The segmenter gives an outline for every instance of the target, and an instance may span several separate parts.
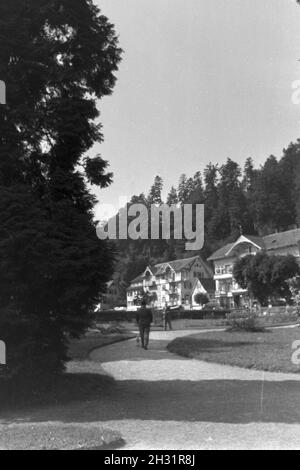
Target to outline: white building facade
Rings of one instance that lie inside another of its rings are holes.
[[[162,263],[152,266],[148,266],[143,273],[132,281],[127,291],[127,308],[130,309],[136,305],[136,299],[146,293],[153,297],[152,304],[155,308],[162,308],[167,305],[172,306],[177,306],[184,305],[192,307],[192,294],[196,283],[199,278],[209,279],[213,279],[213,272],[211,268],[199,255],[195,257],[178,260]]]
[[[226,245],[212,254],[208,260],[214,262],[214,279],[216,283],[216,291],[215,295],[219,302],[220,306],[227,308],[242,307],[249,305],[249,298],[247,290],[242,289],[235,281],[233,277],[233,267],[237,259],[250,254],[254,255],[260,251],[264,250],[271,255],[286,255],[291,254],[300,262],[300,229],[290,230],[290,231],[272,234],[264,237],[241,235],[236,242]]]

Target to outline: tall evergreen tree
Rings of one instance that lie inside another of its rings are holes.
[[[112,175],[106,173],[107,163],[99,155],[95,158],[86,155],[94,143],[103,141],[101,125],[96,123],[99,113],[96,106],[97,100],[112,93],[116,80],[115,76],[121,54],[114,28],[90,0],[71,1],[67,0],[16,0],[12,3],[0,2],[0,75],[7,85],[7,106],[1,106],[0,113],[0,207],[2,222],[0,237],[0,327],[2,339],[6,341],[8,348],[8,373],[13,376],[56,372],[62,370],[67,357],[67,344],[69,335],[77,337],[84,332],[90,321],[90,314],[112,272],[113,251],[111,245],[97,239],[93,211],[96,200],[87,187],[87,182],[103,187],[111,183]]]
[[[194,176],[187,181],[190,181],[190,188],[186,203],[193,204],[203,204],[204,202],[204,198],[203,185],[201,173],[199,170],[198,172],[196,172]]]
[[[160,176],[156,176],[153,184],[150,190],[148,197],[148,203],[151,204],[162,204],[162,198],[163,182],[162,178]]]
[[[288,177],[290,175],[283,173],[281,165],[274,156],[270,156],[265,163],[258,175],[255,182],[255,188],[253,194],[253,203],[255,218],[255,223],[261,233],[270,233],[276,231],[280,231],[287,230],[295,221],[293,205],[291,199],[291,187],[293,183]]]
[[[246,192],[251,192],[253,189],[256,173],[254,166],[253,158],[249,157],[246,160],[244,167],[243,182],[243,187]]]
[[[205,213],[205,235],[206,245],[212,243],[216,238],[216,232],[213,220],[212,220],[217,209],[218,205],[218,192],[217,188],[218,182],[218,167],[210,162],[204,170],[204,184],[205,188],[204,191]]]
[[[167,204],[170,205],[178,204],[178,197],[176,189],[173,185],[167,197]]]
[[[204,192],[205,202],[207,209],[208,216],[211,216],[212,211],[217,207],[218,201],[218,193],[217,189],[218,179],[218,166],[211,163],[209,163],[204,171],[204,182],[205,188]]]
[[[241,182],[241,169],[237,163],[228,158],[226,164],[221,167],[221,178],[219,188],[219,204],[221,204],[223,211],[227,213],[229,228],[228,236],[234,234],[234,236],[238,233],[241,227],[246,233],[252,232],[253,228],[251,223],[250,216],[247,206],[247,202],[243,190]]]
[[[296,174],[295,179],[295,190],[294,195],[296,203],[296,223],[299,228],[300,226],[300,169],[299,167],[299,172]]]
[[[192,179],[188,179],[186,175],[187,174],[182,174],[179,179],[178,187],[177,191],[178,197],[180,204],[184,204],[187,200],[190,193],[192,189],[193,184]]]
[[[290,224],[296,224],[300,225],[300,138],[295,143],[291,143],[287,148],[283,150],[283,156],[279,163],[281,169],[282,175],[284,175],[285,190],[286,200],[289,205],[287,209],[288,209],[290,220]]]

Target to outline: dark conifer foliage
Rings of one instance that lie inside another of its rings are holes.
[[[300,226],[300,140],[289,145],[283,152],[282,157],[278,159],[273,156],[268,157],[261,167],[255,168],[254,159],[246,157],[243,171],[239,164],[228,158],[224,164],[219,161],[209,163],[202,172],[198,171],[193,177],[189,177],[185,174],[181,174],[176,191],[174,183],[167,195],[166,204],[205,204],[205,244],[200,254],[206,257],[226,243],[236,240],[240,233],[251,235],[265,235],[278,231],[283,231]],[[128,284],[132,272],[139,273],[133,267],[135,263],[139,266],[170,260],[182,257],[194,256],[197,252],[186,252],[184,240],[172,240],[163,240],[123,241],[118,243],[121,256],[121,260],[118,267],[118,276],[125,279]],[[159,184],[159,199],[156,203],[161,203],[162,185]],[[156,181],[162,182],[161,178],[156,177]],[[135,202],[137,198],[133,197],[131,202]]]
[[[88,189],[87,182],[104,188],[112,181],[112,174],[106,172],[108,164],[99,154],[95,158],[87,153],[95,143],[103,140],[101,126],[98,122],[97,100],[112,93],[121,54],[114,28],[90,0],[15,0],[11,2],[0,0],[0,77],[7,85],[7,105],[0,108],[0,324],[1,337],[8,345],[8,374],[16,376],[56,372],[62,370],[65,364],[68,336],[78,336],[84,332],[90,320],[90,314],[113,271],[114,247],[97,239],[93,212],[96,199]]]

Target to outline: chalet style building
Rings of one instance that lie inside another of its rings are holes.
[[[213,269],[199,256],[157,264],[153,266],[148,266],[143,273],[133,280],[127,290],[127,308],[130,309],[136,305],[136,300],[146,293],[153,294],[152,306],[156,308],[162,308],[166,305],[173,306],[179,306],[183,304],[191,307],[193,301],[192,297],[196,284],[200,289],[200,284],[204,290],[206,288],[202,286],[201,281],[208,287],[206,280],[213,282]],[[211,292],[211,282],[209,288]]]
[[[266,251],[269,255],[286,255],[290,254],[294,256],[300,264],[300,229],[295,229],[286,232],[276,233],[262,237],[255,236],[241,235],[236,242],[228,244],[213,253],[208,260],[214,262],[214,279],[216,283],[216,291],[215,295],[218,300],[220,305],[226,308],[241,307],[249,305],[249,298],[247,290],[241,289],[239,285],[233,280],[233,267],[237,259],[250,254],[254,255],[258,252],[262,250]]]

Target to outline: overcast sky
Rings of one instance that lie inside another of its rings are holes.
[[[166,192],[172,184],[177,184],[180,174],[185,173],[189,176],[204,168],[209,161],[222,163],[229,157],[241,163],[250,155],[259,166],[271,153],[280,156],[283,147],[300,136],[300,107],[292,103],[292,83],[300,78],[300,9],[294,0],[96,0],[105,15],[114,23],[124,54],[114,94],[100,103],[105,142],[96,148],[109,163],[115,175],[113,186],[97,193],[102,203],[117,204],[119,197],[147,192],[157,174],[163,177]],[[101,213],[99,206],[96,211],[98,218]]]

